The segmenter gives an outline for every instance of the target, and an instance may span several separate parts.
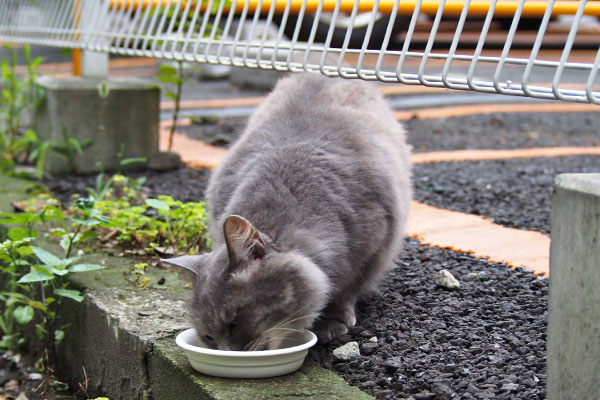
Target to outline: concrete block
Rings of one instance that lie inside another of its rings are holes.
[[[563,174],[556,177],[552,205],[552,219],[550,265],[548,334],[547,351],[547,396],[548,400],[589,399],[597,399],[600,392],[600,174]]]
[[[143,80],[111,78],[107,80],[75,77],[61,78],[44,76],[38,79],[37,84],[46,91],[45,98],[39,108],[37,116],[37,133],[41,140],[63,142],[63,129],[70,138],[75,138],[80,141],[93,140],[92,144],[84,150],[84,154],[74,156],[74,166],[77,173],[97,173],[96,162],[101,162],[105,171],[116,170],[119,165],[119,152],[123,146],[123,158],[140,157],[150,158],[158,152],[158,131],[160,90],[157,86]],[[46,171],[51,174],[59,174],[71,172],[71,167],[63,157],[50,152],[47,158]],[[129,164],[134,168],[141,168],[139,164]],[[104,84],[107,91],[100,90]]]
[[[94,78],[106,79],[108,77],[109,67],[109,57],[108,53],[92,52],[93,51],[84,50],[82,53],[82,62],[81,71],[83,77]]]

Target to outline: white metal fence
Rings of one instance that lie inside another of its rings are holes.
[[[600,49],[600,33],[596,16],[600,14],[600,1],[572,0],[356,0],[0,0],[0,41],[77,48],[95,51],[287,71],[316,71],[329,75],[504,94],[600,104]],[[582,58],[573,49],[576,44],[584,44],[587,58]],[[549,45],[554,51],[543,51]]]

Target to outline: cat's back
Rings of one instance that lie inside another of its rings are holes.
[[[219,221],[228,214],[245,211],[245,215],[256,213],[259,220],[260,208],[284,208],[286,204],[275,204],[273,199],[283,199],[291,191],[306,204],[306,213],[323,212],[345,206],[349,210],[357,209],[365,196],[397,199],[400,195],[402,203],[407,203],[410,196],[410,172],[408,151],[402,127],[398,124],[385,101],[374,86],[358,80],[333,79],[317,74],[295,74],[281,80],[273,91],[251,117],[245,131],[211,179],[207,196],[212,221]],[[254,209],[249,199],[257,203]]]
[[[354,153],[349,157],[365,156],[374,158],[373,162],[377,164],[376,160],[395,154],[404,168],[408,168],[408,148],[405,143],[405,135],[401,126],[395,119],[389,107],[374,85],[362,81],[326,77],[320,74],[304,73],[290,76],[279,81],[275,89],[251,117],[244,133],[232,150],[239,163],[243,159],[258,156],[264,158],[270,152],[280,154],[286,147],[307,152],[322,150],[343,155],[345,150]]]

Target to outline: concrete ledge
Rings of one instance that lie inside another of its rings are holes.
[[[321,399],[371,399],[368,395],[349,385],[340,377],[309,360],[297,373],[270,379],[244,380],[224,379],[205,376],[194,371],[174,341],[176,334],[189,327],[186,316],[186,301],[190,294],[180,276],[174,272],[153,268],[145,275],[151,279],[151,284],[145,289],[138,289],[123,279],[123,274],[133,270],[133,263],[122,259],[95,255],[93,262],[105,261],[109,267],[104,270],[72,275],[74,285],[87,291],[85,302],[80,305],[71,303],[68,312],[70,326],[62,352],[65,356],[60,365],[63,379],[69,379],[73,388],[83,380],[82,369],[84,365],[89,379],[88,396],[107,396],[111,398],[142,399],[211,399],[218,400],[241,399],[282,399],[286,398]]]
[[[349,386],[343,379],[308,359],[300,370],[290,375],[275,378],[248,380],[214,378],[197,373],[192,369],[183,353],[175,344],[175,335],[190,326],[187,320],[187,300],[191,294],[184,279],[174,272],[150,267],[145,277],[150,278],[150,283],[142,289],[124,279],[134,268],[132,260],[101,254],[85,256],[85,262],[103,263],[106,269],[69,275],[72,287],[85,291],[85,299],[81,304],[66,299],[60,312],[59,326],[66,325],[66,336],[58,350],[58,377],[72,386],[74,392],[83,386],[86,398],[105,396],[113,399],[206,400],[285,399],[337,399],[360,400],[373,398],[356,388]],[[0,211],[10,211],[9,202],[29,197],[27,191],[32,185],[25,181],[0,176]],[[52,252],[59,253],[59,245],[48,243]]]
[[[547,399],[552,400],[585,399],[597,399],[600,392],[600,380],[598,375],[600,371],[600,174],[562,174],[555,179],[555,189],[552,201],[552,220],[550,264],[548,336],[547,351]]]

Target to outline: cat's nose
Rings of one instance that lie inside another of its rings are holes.
[[[218,347],[219,350],[228,351],[232,350],[232,349],[229,343],[220,343]]]

